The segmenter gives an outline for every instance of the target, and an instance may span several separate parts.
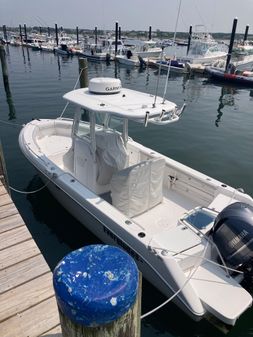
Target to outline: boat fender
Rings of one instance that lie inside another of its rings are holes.
[[[97,77],[99,78],[94,78],[90,80],[89,85],[89,90],[91,93],[100,94],[114,94],[120,92],[120,91],[122,87],[121,82],[119,79],[109,78],[101,78]]]

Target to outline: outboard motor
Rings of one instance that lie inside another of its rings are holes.
[[[212,235],[213,239],[225,261],[231,268],[243,270],[246,277],[250,277],[251,280],[253,276],[253,207],[245,203],[237,202],[228,206],[221,211],[216,218],[214,223]]]

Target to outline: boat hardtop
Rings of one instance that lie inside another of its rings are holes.
[[[130,89],[122,88],[121,85],[120,80],[108,78],[95,78],[90,83],[89,88],[84,88],[71,91],[63,96],[65,99],[82,107],[102,113],[106,113],[124,118],[133,119],[145,119],[147,112],[150,118],[157,117],[164,113],[171,112],[176,112],[177,108],[175,103],[165,100],[160,97],[157,100],[156,104],[154,104],[154,95],[135,91]]]
[[[23,127],[19,137],[19,142],[22,152],[38,171],[49,190],[60,203],[76,218],[103,241],[121,247],[131,254],[145,277],[166,296],[173,299],[177,305],[196,321],[204,317],[213,316],[224,323],[234,325],[236,321],[252,304],[252,296],[246,288],[242,287],[241,282],[251,278],[253,250],[253,200],[249,195],[192,169],[140,144],[128,136],[128,119],[140,122],[145,127],[151,122],[161,126],[179,119],[182,111],[173,103],[162,98],[128,89],[121,88],[121,83],[119,79],[95,78],[90,81],[89,88],[78,89],[65,94],[64,98],[73,103],[77,108],[73,119],[63,118],[33,120]]]

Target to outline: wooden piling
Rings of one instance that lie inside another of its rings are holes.
[[[20,23],[19,26],[19,32],[20,36],[21,44],[23,44],[23,38],[22,31],[22,27]]]
[[[3,35],[6,42],[7,42],[7,32],[6,25],[3,25]]]
[[[26,24],[24,24],[24,31],[25,39],[25,43],[27,43],[27,33]]]
[[[42,32],[42,27],[40,25],[39,29],[39,33],[41,36]]]
[[[243,41],[244,42],[247,40],[248,36],[249,25],[246,25],[244,36]]]
[[[152,40],[152,28],[153,27],[149,26],[149,33],[148,40]]]
[[[50,35],[50,27],[47,27],[48,35],[49,37]]]
[[[189,30],[188,38],[187,49],[187,53],[186,54],[188,55],[190,47],[192,34],[192,25],[190,25]]]
[[[83,88],[88,87],[89,83],[88,76],[88,62],[86,58],[79,58],[79,65],[80,83],[80,88]]]
[[[141,276],[133,259],[125,252],[117,247],[104,245],[92,245],[77,250],[67,255],[56,267],[53,274],[53,282],[58,306],[63,337],[140,337],[141,280]]]
[[[238,19],[236,18],[234,18],[232,30],[231,35],[229,47],[227,57],[225,69],[225,72],[228,72],[228,68],[230,63],[233,47],[235,35],[237,24]]]
[[[94,33],[95,35],[95,44],[97,47],[97,27],[96,25]]]
[[[77,25],[76,30],[76,35],[77,45],[79,45],[79,29]]]
[[[6,59],[6,53],[3,45],[0,45],[0,56],[2,69],[3,79],[5,90],[7,95],[10,95],[9,81],[8,78],[8,71]]]
[[[58,27],[56,23],[55,26],[55,35],[56,41],[57,47],[59,42],[58,35]]]
[[[1,140],[0,141],[0,180],[5,187],[9,195],[10,195],[9,185],[7,171],[5,161],[2,145]]]
[[[117,55],[118,45],[118,22],[116,22],[115,25],[115,57]]]

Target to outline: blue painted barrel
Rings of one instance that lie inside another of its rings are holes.
[[[105,245],[90,245],[72,252],[63,258],[56,267],[53,274],[53,281],[57,302],[63,314],[75,323],[89,327],[94,327],[110,323],[116,320],[125,314],[134,303],[137,295],[138,285],[138,269],[133,259],[125,252],[117,247]]]

